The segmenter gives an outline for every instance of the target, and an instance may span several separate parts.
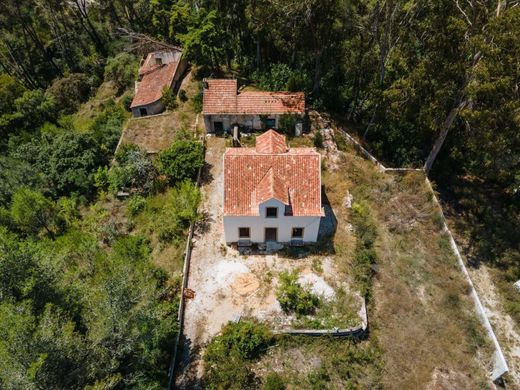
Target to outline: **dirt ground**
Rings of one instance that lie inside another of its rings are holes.
[[[480,265],[477,269],[469,267],[468,270],[475,286],[479,294],[480,298],[499,341],[504,349],[504,354],[510,370],[506,379],[506,383],[513,388],[520,388],[520,334],[513,319],[506,312],[501,303],[499,293],[493,283],[489,268],[484,265]]]

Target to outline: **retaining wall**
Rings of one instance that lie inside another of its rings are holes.
[[[452,233],[447,225],[442,206],[437,197],[429,179],[425,173],[425,179],[428,186],[433,195],[433,199],[438,208],[443,220],[443,230],[449,237],[451,247],[457,259],[458,264],[470,288],[470,293],[475,305],[475,309],[482,324],[488,336],[492,343],[495,350],[493,356],[493,370],[489,373],[489,377],[494,381],[498,380],[509,371],[508,365],[500,345],[487,315],[465,265]],[[358,151],[368,159],[372,161],[381,171],[390,173],[394,172],[419,171],[424,171],[423,169],[411,168],[387,168],[382,164],[372,155],[353,137],[344,130],[339,129],[344,136],[351,142]]]

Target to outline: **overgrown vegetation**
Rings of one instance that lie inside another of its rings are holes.
[[[212,389],[240,389],[253,386],[257,381],[250,367],[251,362],[258,359],[267,349],[273,342],[273,337],[266,326],[250,320],[244,320],[237,323],[229,323],[222,328],[221,334],[213,338],[207,347],[204,356],[205,375],[204,380],[205,387]]]
[[[356,248],[355,248],[352,271],[354,279],[357,283],[360,291],[363,296],[368,297],[370,293],[372,278],[375,275],[374,268],[377,262],[377,257],[374,245],[377,235],[376,229],[375,225],[370,216],[367,203],[354,203],[352,206],[352,223],[354,226],[357,238]]]
[[[299,273],[295,270],[291,272],[284,271],[279,274],[279,286],[276,293],[276,297],[284,311],[289,313],[293,312],[300,316],[301,315],[313,314],[318,306],[320,305],[320,299],[310,291],[310,288],[306,286],[302,286],[298,281]]]

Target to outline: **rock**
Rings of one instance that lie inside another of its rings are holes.
[[[350,209],[352,206],[353,195],[348,191],[347,192],[343,203],[345,207]]]
[[[276,242],[267,242],[266,245],[266,251],[269,252],[275,252],[280,250],[284,248],[284,245],[280,243]]]

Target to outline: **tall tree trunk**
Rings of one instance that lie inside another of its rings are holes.
[[[445,119],[440,129],[439,134],[429,155],[425,163],[423,168],[427,174],[429,173],[437,156],[441,149],[452,125],[459,112],[467,106],[467,101],[461,97],[458,102],[457,106],[453,108]]]
[[[466,79],[459,93],[459,98],[456,105],[449,113],[442,125],[438,136],[423,167],[426,173],[429,173],[437,156],[443,145],[449,131],[458,113],[468,105],[468,102],[465,95],[465,89],[473,77],[473,71],[479,62],[482,56],[480,51],[474,55],[472,65],[466,76]]]
[[[314,76],[313,87],[312,92],[314,97],[318,97],[320,93],[321,73],[321,57],[322,53],[321,50],[316,53],[315,62]]]

